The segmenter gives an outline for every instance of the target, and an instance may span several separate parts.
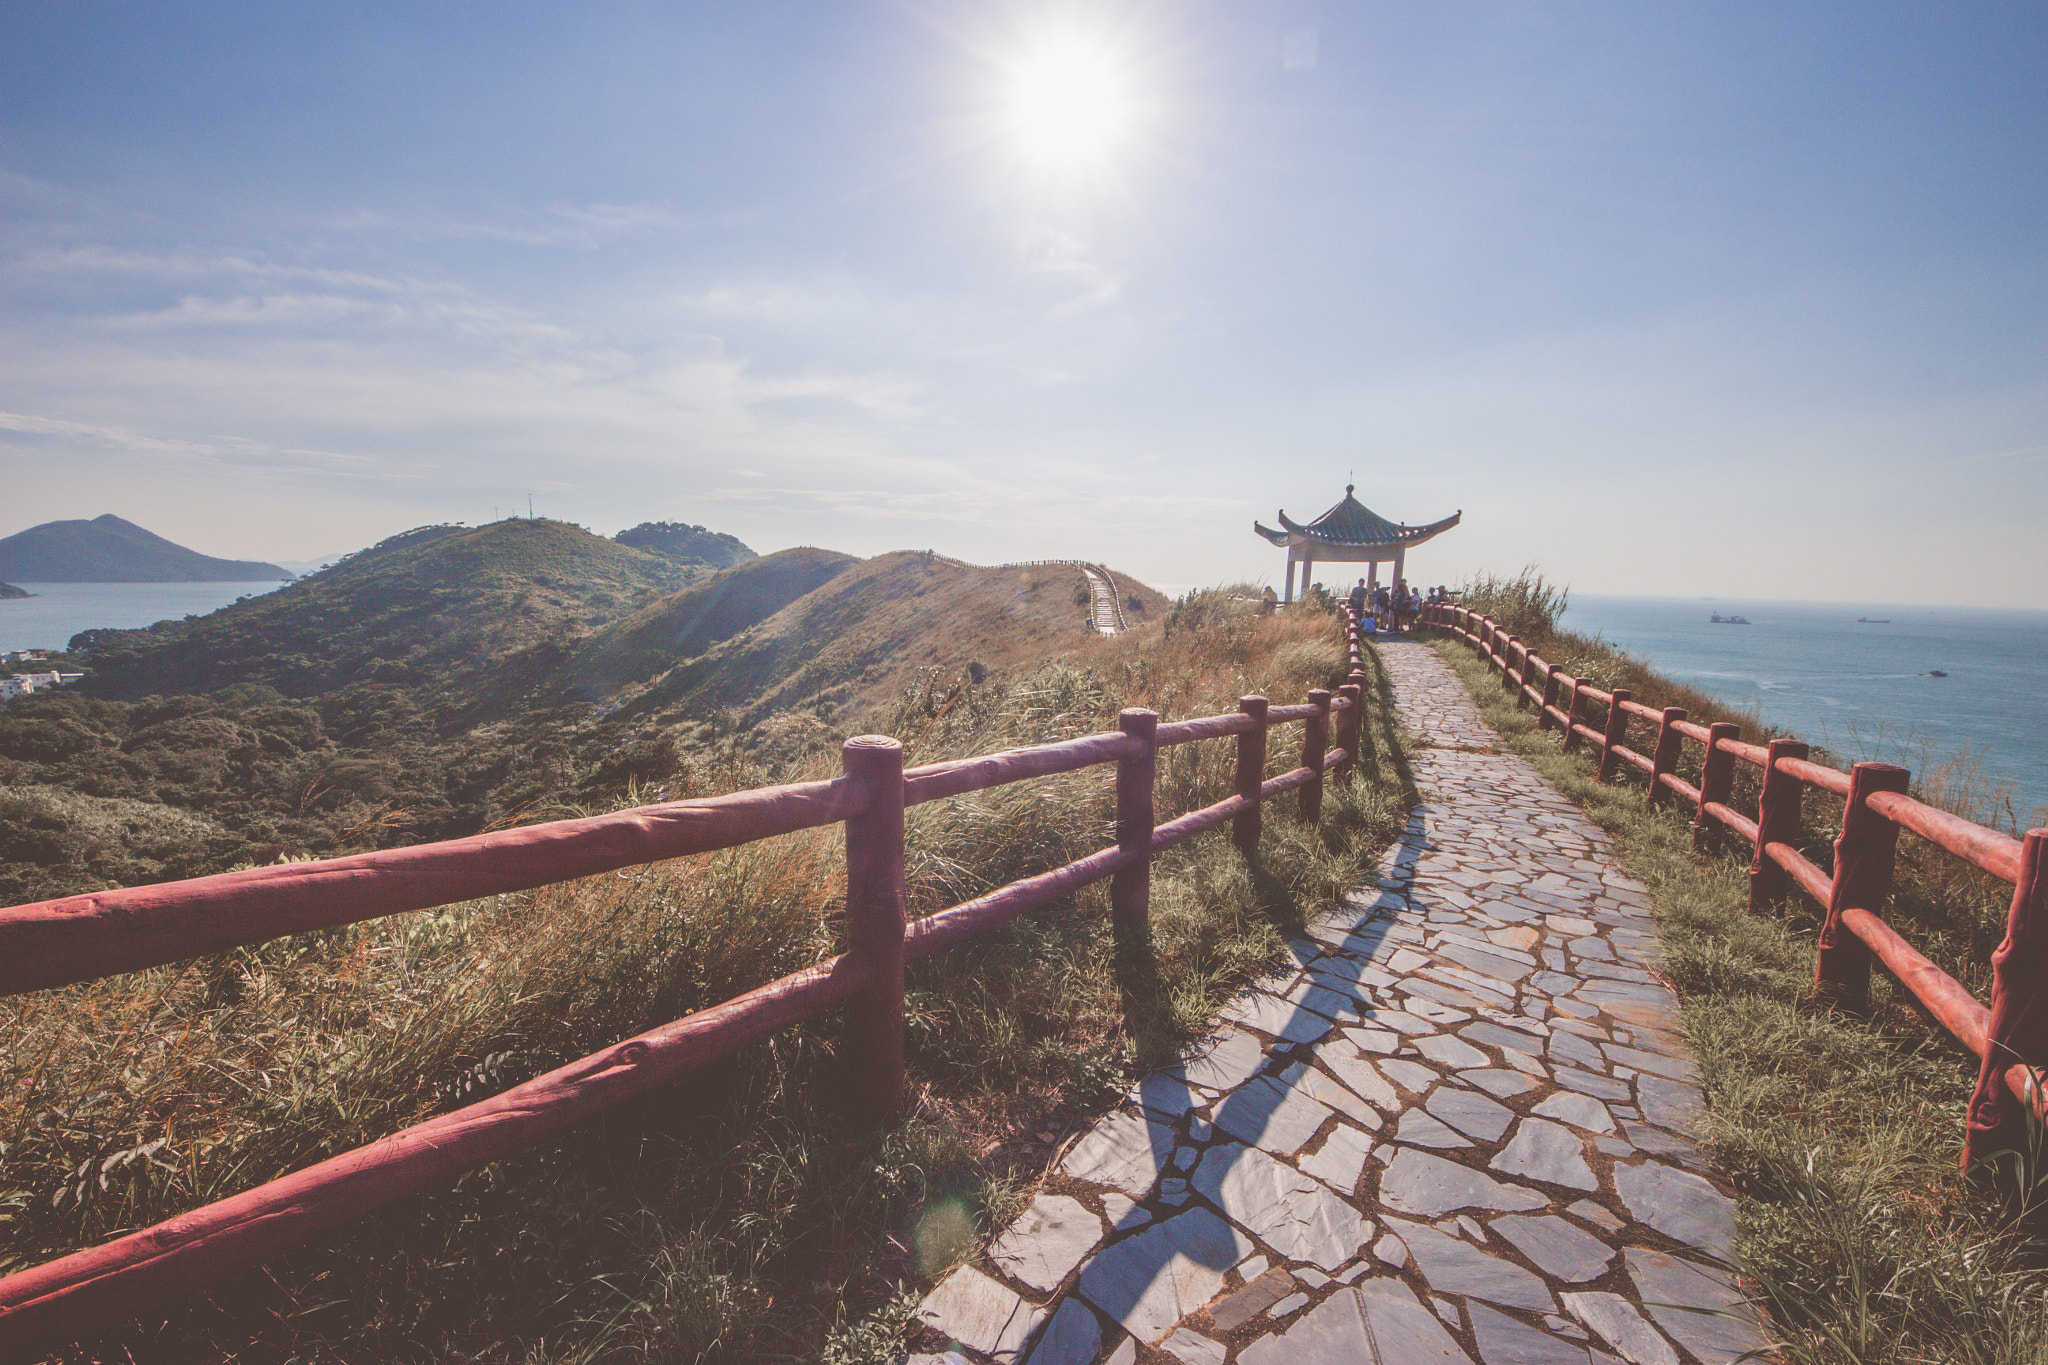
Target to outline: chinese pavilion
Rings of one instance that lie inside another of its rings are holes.
[[[1296,594],[1296,565],[1300,564],[1299,583],[1303,591],[1311,584],[1313,565],[1318,562],[1354,562],[1367,564],[1368,586],[1378,586],[1380,563],[1392,563],[1391,581],[1403,580],[1405,552],[1460,523],[1461,510],[1437,522],[1421,526],[1390,523],[1353,498],[1354,485],[1347,485],[1343,500],[1306,526],[1295,522],[1281,509],[1278,518],[1284,530],[1269,529],[1255,520],[1254,531],[1274,545],[1288,548],[1288,567],[1284,601],[1291,602]]]

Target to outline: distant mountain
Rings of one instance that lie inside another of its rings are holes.
[[[757,557],[756,552],[730,534],[711,531],[704,527],[676,522],[646,522],[619,533],[614,539],[618,543],[667,557],[685,563],[702,563],[718,569],[728,568]]]
[[[26,590],[12,584],[0,582],[0,599],[10,599],[25,598],[31,596]]]
[[[287,580],[294,576],[276,565],[264,562],[219,559],[189,550],[109,513],[90,520],[49,521],[0,540],[0,576],[32,582],[199,582]]]

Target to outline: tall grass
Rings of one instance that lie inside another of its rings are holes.
[[[1811,997],[1818,916],[1808,903],[1793,900],[1757,916],[1747,913],[1747,851],[1693,854],[1689,812],[1644,810],[1642,782],[1630,768],[1612,785],[1595,782],[1587,755],[1561,753],[1554,733],[1539,733],[1464,643],[1445,638],[1440,646],[1507,741],[1616,836],[1622,862],[1648,884],[1663,946],[1663,967],[1682,998],[1681,1022],[1701,1067],[1713,1156],[1738,1187],[1739,1266],[1770,1308],[1786,1359],[1800,1365],[1988,1365],[2048,1359],[2048,1303],[2039,1269],[2047,1248],[2032,1217],[2018,1217],[1962,1177],[1956,1164],[1976,1060],[1929,1019],[1880,968],[1873,974],[1871,1008],[1859,1016],[1819,1007]],[[1885,917],[1939,964],[1983,994],[1988,953],[2001,931],[2010,888],[1909,837],[1902,840],[1898,886]],[[1826,868],[1841,801],[1813,792],[1803,813],[1802,851]],[[1678,692],[1646,672],[1645,700]]]
[[[1479,570],[1458,589],[1459,604],[1490,617],[1510,633],[1527,640],[1549,638],[1569,603],[1568,589],[1548,583],[1533,564],[1510,576]]]
[[[113,1324],[62,1359],[211,1360],[845,1360],[885,1347],[906,1295],[957,1260],[1043,1170],[1057,1139],[1210,1017],[1222,992],[1283,952],[1285,933],[1357,878],[1395,833],[1407,792],[1379,679],[1360,782],[1329,788],[1321,831],[1292,822],[1290,797],[1272,804],[1258,857],[1242,859],[1219,832],[1170,851],[1155,863],[1150,953],[1117,953],[1102,885],[911,969],[912,1113],[881,1137],[842,1124],[837,1019],[823,1016],[549,1142],[370,1216],[355,1230],[232,1279],[164,1322]],[[15,1269],[258,1184],[836,952],[844,898],[842,838],[830,828],[620,873],[277,941],[183,964],[3,1001],[0,1254]],[[1254,690],[1289,702],[1342,671],[1330,616],[1301,610],[1266,618],[1213,603],[1164,630],[1093,642],[1008,685],[931,674],[858,728],[900,735],[913,763],[1103,730],[1123,705],[1150,705],[1171,718],[1224,710]],[[912,808],[908,836],[912,913],[923,914],[1112,842],[1111,782],[1103,768]],[[1231,746],[1214,742],[1162,754],[1158,798],[1162,820],[1228,793]],[[730,734],[689,764],[695,794],[755,785],[760,776]],[[1272,770],[1295,766],[1292,728],[1275,732]],[[789,777],[828,775],[837,756],[822,749]]]

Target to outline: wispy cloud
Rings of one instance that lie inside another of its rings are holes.
[[[0,445],[40,447],[54,445],[74,451],[84,447],[174,461],[189,471],[194,464],[208,463],[237,467],[312,469],[343,477],[405,483],[420,479],[421,470],[389,467],[385,461],[366,455],[301,447],[273,445],[243,437],[219,436],[194,439],[158,435],[131,429],[0,410]]]
[[[1065,287],[1068,293],[1052,310],[1055,317],[1071,317],[1115,302],[1121,294],[1123,281],[1090,255],[1088,243],[1070,233],[1040,223],[1025,233],[1021,249],[1021,260],[1028,274]]]
[[[542,209],[513,211],[497,219],[413,220],[387,214],[364,211],[346,216],[339,225],[349,230],[424,239],[492,240],[581,251],[595,251],[626,242],[682,236],[733,223],[743,215],[727,214],[709,215],[687,214],[646,202],[615,203],[598,201],[584,204],[555,204]]]

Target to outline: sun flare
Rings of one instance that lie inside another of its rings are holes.
[[[1014,131],[1023,149],[1036,160],[1055,166],[1071,166],[1097,159],[1111,150],[1129,132],[1134,102],[1125,66],[1107,46],[1073,34],[1043,41],[1012,69],[1011,109]]]

